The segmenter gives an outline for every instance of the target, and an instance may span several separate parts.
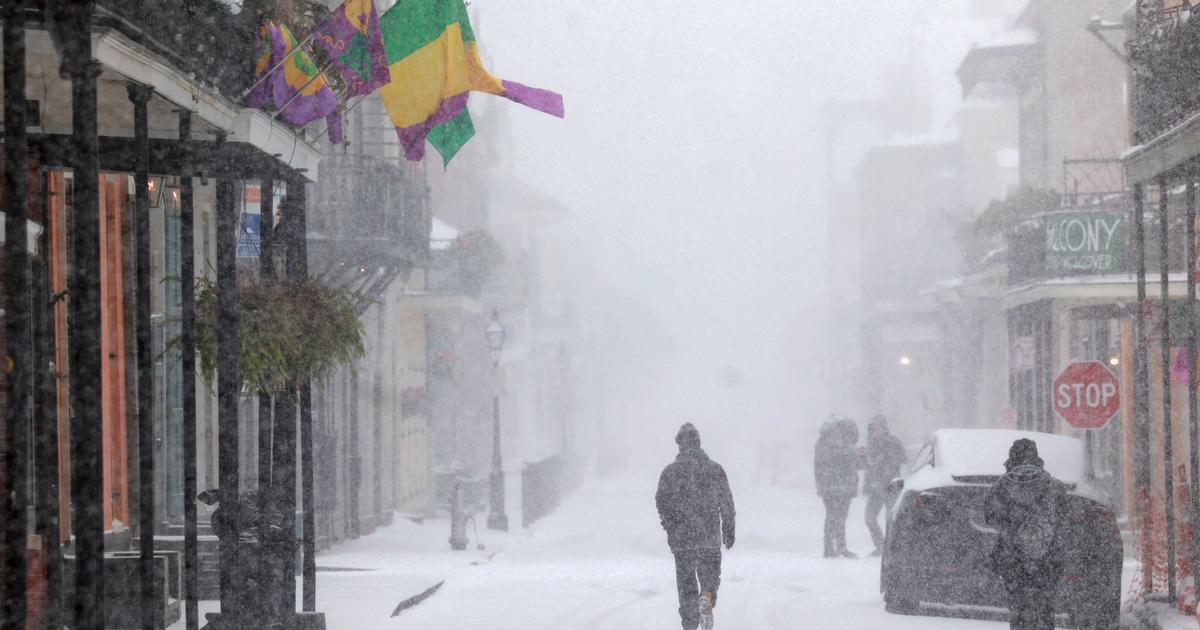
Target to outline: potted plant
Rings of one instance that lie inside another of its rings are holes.
[[[323,378],[336,367],[353,364],[365,355],[363,342],[364,328],[353,307],[354,297],[349,291],[328,286],[316,279],[309,279],[301,282],[245,280],[239,283],[237,294],[238,337],[237,342],[238,376],[241,389],[249,393],[272,393],[284,389],[288,384]],[[211,385],[215,381],[217,368],[217,292],[215,283],[207,279],[198,279],[196,295],[196,344],[202,378]]]

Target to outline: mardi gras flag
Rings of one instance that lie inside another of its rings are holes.
[[[348,86],[347,96],[356,96],[368,94],[389,81],[388,65],[379,20],[373,0],[346,0],[314,34],[314,40],[326,49],[332,62],[340,71]]]
[[[330,140],[335,143],[340,143],[341,117],[337,110],[337,99],[308,54],[297,46],[297,41],[286,25],[267,23],[260,30],[260,36],[263,47],[255,64],[256,80],[261,80],[248,96],[247,105],[256,108],[269,106],[278,112],[279,117],[294,125],[304,125],[320,118],[325,118],[330,128]],[[269,72],[270,76],[263,78]]]
[[[562,118],[564,114],[563,100],[559,94],[496,78],[485,69],[478,52],[474,35],[463,0],[400,0],[379,19],[392,80],[379,91],[409,160],[420,160],[424,155],[424,143],[428,138],[447,163],[475,132],[466,107],[469,92],[476,91],[497,95]]]
[[[273,88],[273,82],[268,78],[263,77],[278,63],[274,51],[274,43],[277,37],[276,30],[273,24],[265,23],[260,28],[260,52],[255,64],[255,85],[247,98],[247,106],[258,109],[268,105]]]
[[[277,29],[279,36],[274,47],[280,59],[286,59],[273,78],[273,96],[275,107],[280,108],[280,116],[289,122],[300,125],[334,114],[337,107],[337,98],[310,56],[298,46],[298,41],[285,24],[278,24]]]

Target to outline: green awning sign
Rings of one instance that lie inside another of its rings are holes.
[[[1046,269],[1051,272],[1085,274],[1096,273],[1117,273],[1125,271],[1124,256],[1126,237],[1127,213],[1065,213],[1049,215],[1044,218],[1046,233]]]

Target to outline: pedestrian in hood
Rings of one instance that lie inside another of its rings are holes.
[[[1010,614],[1010,627],[1014,630],[1053,630],[1053,598],[1063,572],[1062,551],[1058,535],[1058,522],[1063,512],[1067,487],[1046,472],[1034,441],[1027,439],[1017,439],[1013,444],[1005,465],[1007,472],[989,489],[984,502],[984,516],[987,523],[998,531],[999,539],[990,556],[992,570],[1003,579],[1008,595]]]
[[[893,479],[899,476],[907,457],[902,444],[889,430],[886,418],[878,414],[869,422],[865,460],[866,471],[863,486],[863,492],[867,499],[865,519],[875,547],[874,556],[881,555],[884,542],[884,533],[879,526],[878,517],[881,510],[885,510],[885,524],[890,522],[893,497],[889,496],[888,489]]]
[[[683,630],[694,630],[700,625],[707,630],[713,628],[713,609],[716,604],[721,572],[721,544],[731,550],[735,539],[735,513],[732,495],[725,470],[702,450],[699,431],[690,423],[684,423],[674,438],[680,450],[676,459],[662,471],[656,495],[656,504],[662,526],[667,534],[668,544],[675,557],[680,616]]]
[[[845,527],[851,501],[856,496],[859,479],[860,458],[857,451],[858,428],[850,419],[832,419],[823,426],[815,448],[814,464],[817,490],[825,505],[824,540],[824,558],[841,557],[853,558],[857,556],[846,548]]]

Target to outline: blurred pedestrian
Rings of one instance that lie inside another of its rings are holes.
[[[1050,630],[1054,629],[1053,606],[1055,593],[1063,572],[1063,553],[1058,534],[1058,520],[1063,513],[1067,487],[1047,473],[1034,441],[1027,439],[1017,439],[1011,447],[1005,474],[989,489],[984,502],[984,521],[999,532],[999,540],[990,555],[991,567],[1004,581],[1008,596],[1011,630]]]
[[[656,504],[662,526],[667,534],[668,544],[675,558],[680,617],[683,630],[694,630],[699,626],[707,630],[713,628],[713,610],[716,604],[721,572],[721,544],[731,550],[735,540],[735,509],[729,483],[724,469],[702,450],[699,432],[691,423],[684,423],[674,438],[680,450],[676,459],[662,471],[656,495]]]
[[[863,492],[867,499],[865,517],[875,548],[872,556],[881,556],[884,543],[884,533],[879,526],[878,519],[881,510],[885,511],[885,524],[890,522],[893,498],[889,493],[889,487],[892,481],[900,475],[901,469],[908,458],[902,444],[889,430],[886,417],[882,415],[876,415],[868,425],[867,443],[865,451],[865,473],[863,487]]]
[[[817,491],[825,506],[824,537],[824,558],[842,557],[853,558],[858,557],[846,548],[845,532],[850,504],[857,492],[859,480],[860,457],[857,451],[858,432],[857,425],[849,419],[832,419],[821,427],[820,435],[815,447],[814,463]]]

